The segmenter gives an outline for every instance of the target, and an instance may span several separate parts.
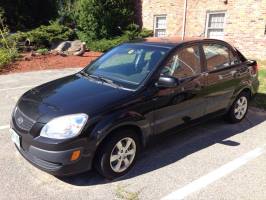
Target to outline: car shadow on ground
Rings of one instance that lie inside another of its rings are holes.
[[[113,181],[119,181],[128,179],[156,170],[173,163],[187,156],[217,143],[230,146],[235,146],[240,145],[240,143],[227,139],[237,134],[245,134],[244,131],[245,131],[265,121],[266,121],[266,113],[255,108],[251,108],[246,118],[240,124],[229,124],[220,118],[217,118],[191,128],[182,131],[177,134],[168,136],[161,136],[156,140],[152,142],[139,158],[136,164],[130,172],[124,176]],[[77,186],[86,186],[111,183],[109,181],[103,178],[94,171],[92,171],[69,177],[63,177],[59,179],[66,183]]]

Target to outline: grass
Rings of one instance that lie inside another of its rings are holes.
[[[252,101],[251,105],[259,108],[262,109],[266,110],[266,60],[264,61],[258,61],[259,69],[259,76],[260,86],[258,92],[258,93],[253,100],[253,103]]]
[[[126,186],[122,186],[121,185],[117,186],[115,195],[116,195],[117,198],[123,200],[139,200],[139,197],[140,191],[136,192],[134,192],[126,190]]]

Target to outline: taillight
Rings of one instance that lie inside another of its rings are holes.
[[[252,67],[255,73],[257,74],[258,70],[258,66],[257,63]]]
[[[252,65],[250,68],[250,72],[252,76],[256,76],[258,72],[258,65],[256,64]]]

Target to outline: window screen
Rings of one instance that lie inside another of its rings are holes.
[[[155,20],[154,23],[154,33],[155,37],[162,37],[166,36],[166,15],[163,15],[159,16],[155,16],[154,19]]]
[[[207,37],[210,38],[223,39],[224,35],[224,27],[225,17],[225,13],[208,13],[207,18],[207,25],[206,29]]]

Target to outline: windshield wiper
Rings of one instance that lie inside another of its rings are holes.
[[[122,87],[122,86],[118,84],[113,82],[112,80],[102,76],[89,74],[83,71],[80,72],[80,73],[85,76],[88,77],[98,80],[99,80],[103,83],[106,83],[114,87]]]

